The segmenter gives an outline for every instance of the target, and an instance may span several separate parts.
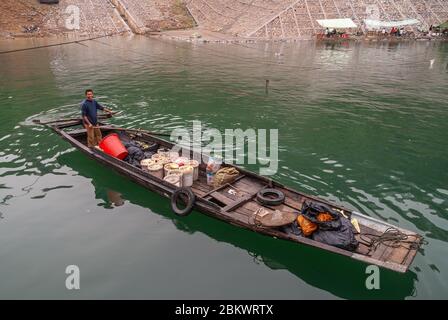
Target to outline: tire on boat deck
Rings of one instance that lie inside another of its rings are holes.
[[[193,208],[195,201],[195,196],[193,192],[190,188],[181,188],[183,187],[176,189],[171,196],[171,207],[175,214],[176,214],[180,216],[186,216],[190,214]],[[187,203],[186,204],[185,208],[181,209],[179,208],[177,204],[178,200],[182,201]],[[186,202],[185,200],[186,197]]]
[[[257,201],[261,203],[261,204],[270,205],[279,205],[283,203],[285,199],[285,195],[282,191],[270,188],[266,188],[258,192],[257,196],[256,197]],[[272,198],[268,195],[275,196],[275,198]]]

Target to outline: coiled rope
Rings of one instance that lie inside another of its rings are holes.
[[[393,248],[397,248],[401,247],[413,250],[417,250],[421,244],[427,243],[418,235],[409,235],[404,233],[393,227],[388,227],[381,235],[377,235],[366,233],[360,235],[360,242],[364,244],[369,247],[369,255],[372,251],[375,252],[378,247],[382,245]],[[407,244],[408,246],[404,245]]]

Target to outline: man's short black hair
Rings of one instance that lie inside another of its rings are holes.
[[[85,94],[86,96],[88,92],[92,92],[93,94],[93,90],[91,89],[87,89],[86,91],[85,89]]]

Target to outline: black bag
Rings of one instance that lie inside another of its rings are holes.
[[[341,225],[338,230],[327,230],[319,229],[315,231],[312,235],[312,239],[316,241],[320,242],[343,249],[351,251],[355,251],[358,245],[358,242],[355,238],[352,225],[348,219],[342,217],[338,220],[340,220]]]
[[[323,204],[315,203],[311,201],[305,201],[302,206],[302,212],[301,210],[302,215],[310,221],[318,225],[318,230],[337,230],[341,227],[340,214],[335,211],[329,207]],[[332,221],[319,221],[317,218],[318,214],[325,212],[331,215],[333,219]]]
[[[124,144],[128,152],[128,156],[123,160],[128,163],[139,168],[141,168],[140,163],[140,161],[147,157],[144,151],[142,151],[140,146],[134,141],[129,141],[125,143]]]

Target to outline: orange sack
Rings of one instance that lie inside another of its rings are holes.
[[[317,215],[317,220],[320,222],[332,221],[333,220],[332,216],[328,213],[326,212],[322,212]]]
[[[297,221],[304,235],[307,236],[311,235],[318,227],[316,224],[310,221],[300,214],[297,218]]]

